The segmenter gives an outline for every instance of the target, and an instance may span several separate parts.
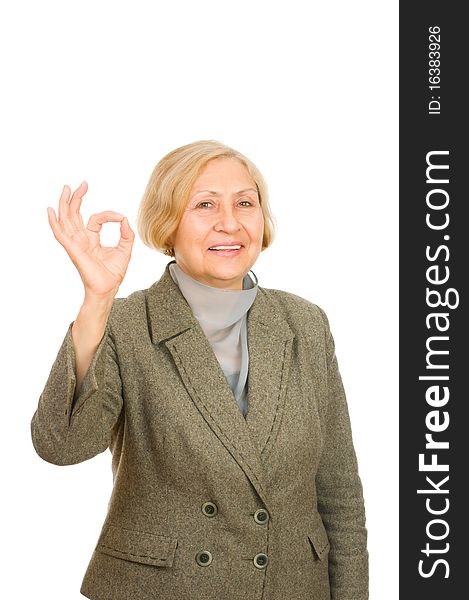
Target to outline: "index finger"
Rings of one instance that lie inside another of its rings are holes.
[[[58,214],[58,220],[59,222],[68,215],[68,202],[70,195],[70,189],[68,185],[64,185],[59,201]]]
[[[79,212],[83,196],[85,195],[88,189],[88,185],[86,181],[83,181],[80,185],[75,191],[72,196],[69,204],[70,212]]]

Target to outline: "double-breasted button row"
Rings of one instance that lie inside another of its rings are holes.
[[[196,562],[201,566],[207,566],[211,564],[213,560],[212,554],[207,550],[202,550],[196,554]],[[218,508],[215,503],[208,501],[203,503],[201,509],[203,514],[209,518],[216,516],[218,512]],[[261,524],[266,524],[269,520],[269,514],[265,509],[261,508],[256,510],[253,516],[256,523]],[[267,566],[268,560],[268,556],[264,553],[259,553],[253,558],[253,562],[256,568],[263,569]]]
[[[196,557],[196,561],[199,565],[204,567],[210,565],[213,559],[211,552],[207,550],[204,550],[197,553]],[[264,553],[257,553],[253,559],[254,565],[259,569],[263,569],[267,566],[268,562],[268,556]]]
[[[204,502],[201,508],[203,514],[209,518],[216,516],[218,512],[218,508],[216,504],[212,502],[208,501]],[[261,524],[266,524],[269,520],[269,514],[265,509],[261,508],[256,510],[253,516],[256,523]]]
[[[266,524],[269,520],[270,517],[268,512],[264,509],[260,508],[260,509],[256,510],[254,514],[254,519],[256,523],[261,524]],[[256,568],[263,569],[267,566],[268,562],[268,556],[264,553],[257,553],[253,559],[253,562]]]

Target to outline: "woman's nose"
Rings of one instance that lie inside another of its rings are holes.
[[[233,210],[232,206],[226,207],[222,206],[219,211],[216,221],[215,226],[215,230],[220,231],[220,230],[229,231],[237,231],[240,229],[240,225]]]

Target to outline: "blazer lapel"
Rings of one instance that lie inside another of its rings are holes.
[[[151,335],[153,344],[164,343],[173,357],[176,368],[193,402],[214,433],[244,471],[267,507],[268,505],[268,471],[266,467],[266,458],[275,440],[285,402],[285,389],[291,357],[291,348],[294,334],[264,290],[260,286],[247,318],[249,360],[248,383],[248,412],[245,419],[242,414],[210,344],[184,297],[170,275],[169,262],[161,279],[147,290],[147,308]]]
[[[282,418],[282,414],[285,406],[286,388],[291,361],[294,334],[275,303],[263,289],[259,288],[254,302],[248,314],[247,324],[248,334],[249,365],[248,376],[248,411],[246,417],[246,423],[263,461],[265,463],[275,441]]]

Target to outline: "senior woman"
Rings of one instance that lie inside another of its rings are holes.
[[[140,206],[137,229],[145,244],[172,257],[159,280],[150,287],[116,299],[130,259],[134,234],[124,216],[109,210],[92,216],[85,228],[79,211],[87,188],[85,182],[71,195],[66,185],[60,199],[58,216],[48,207],[50,228],[77,268],[85,287],[84,301],[77,317],[69,326],[32,419],[32,440],[38,455],[57,466],[80,463],[110,448],[112,453],[113,487],[107,515],[81,587],[81,594],[95,600],[365,600],[368,596],[368,559],[364,504],[347,406],[327,317],[319,306],[285,291],[260,287],[251,269],[260,253],[272,242],[272,222],[265,183],[259,170],[246,156],[218,142],[209,140],[185,145],[169,153],[155,166]],[[120,241],[114,249],[100,246],[101,225],[120,220]]]

